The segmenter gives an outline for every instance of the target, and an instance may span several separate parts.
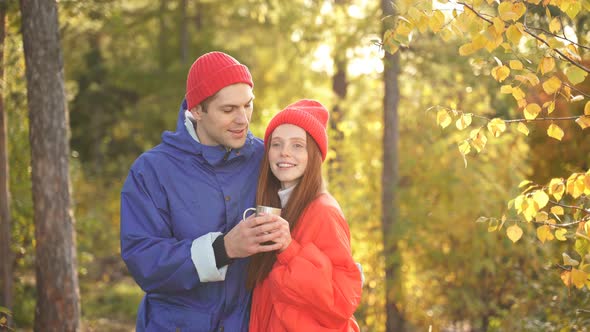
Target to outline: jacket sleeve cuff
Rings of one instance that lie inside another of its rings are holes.
[[[201,282],[212,282],[225,280],[225,276],[227,271],[227,265],[218,269],[216,264],[214,251],[213,248],[213,243],[217,237],[223,234],[219,232],[211,232],[200,237],[194,240],[191,246],[191,258],[196,269]]]
[[[212,245],[214,253],[214,257],[216,262],[216,268],[220,268],[233,262],[233,259],[232,259],[228,257],[224,242],[224,238],[225,234],[223,234],[219,236],[214,240]]]
[[[282,252],[277,255],[277,260],[282,264],[287,264],[298,254],[301,249],[301,248],[300,244],[293,239],[287,248]]]

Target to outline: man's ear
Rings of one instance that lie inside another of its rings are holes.
[[[195,120],[201,120],[203,111],[201,104],[198,105],[194,107],[189,111]]]

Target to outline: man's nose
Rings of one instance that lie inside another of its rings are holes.
[[[236,117],[235,122],[242,124],[244,123],[248,124],[249,123],[248,114],[248,109],[245,107],[240,107],[240,108],[237,113]]]

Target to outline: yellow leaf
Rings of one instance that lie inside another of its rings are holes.
[[[462,114],[456,122],[456,127],[460,130],[462,130],[469,126],[472,122],[472,114]]]
[[[510,60],[509,65],[511,69],[516,70],[522,70],[524,67],[522,63],[518,60]]]
[[[488,232],[493,232],[497,230],[498,230],[498,220],[496,219],[491,219],[488,225]]]
[[[536,214],[535,219],[537,222],[544,222],[548,220],[548,214],[546,212],[542,211]]]
[[[529,133],[529,130],[527,126],[524,123],[520,122],[519,122],[517,126],[517,130],[525,135],[529,136],[528,135]]]
[[[404,37],[408,37],[412,31],[412,27],[408,20],[404,21],[400,21],[395,30],[396,34],[397,34]]]
[[[523,203],[523,207],[527,208],[523,211],[523,215],[528,222],[532,221],[534,217],[535,217],[539,210],[538,204],[537,204],[535,200],[531,198],[527,198],[525,203]]]
[[[507,38],[512,44],[517,45],[519,44],[521,39],[523,35],[516,25],[511,25],[506,31],[506,36]]]
[[[439,10],[435,10],[432,16],[429,21],[429,25],[432,31],[435,33],[439,32],[442,28],[445,22],[445,17],[443,13]]]
[[[507,78],[510,73],[510,69],[503,65],[501,66],[497,66],[492,69],[491,74],[498,82],[502,82],[503,81]]]
[[[557,202],[558,201],[559,201],[562,197],[565,191],[565,189],[564,182],[562,178],[553,178],[550,182],[548,190],[549,194],[553,195]]]
[[[556,17],[552,19],[549,25],[549,28],[550,32],[555,33],[559,32],[561,29],[562,28],[561,25],[560,19],[557,17]]]
[[[564,211],[563,207],[559,206],[553,206],[550,211],[554,214],[557,215],[564,215]]]
[[[520,87],[513,87],[512,90],[512,94],[513,96],[517,101],[522,100],[524,99],[525,95],[525,94]]]
[[[552,101],[547,105],[547,109],[549,115],[550,114],[555,110],[555,103],[556,102]]]
[[[488,122],[487,127],[494,137],[499,137],[501,133],[502,133],[506,130],[506,126],[505,121],[499,118],[495,118]]]
[[[523,195],[519,195],[513,200],[514,202],[514,207],[516,211],[520,214],[524,209],[523,205],[524,203],[524,197]]]
[[[571,272],[572,276],[572,281],[576,288],[580,289],[584,286],[586,281],[588,278],[588,274],[585,272],[575,268],[572,268]]]
[[[543,243],[545,243],[545,241],[550,241],[554,239],[554,237],[549,226],[548,225],[544,225],[539,227],[538,227],[536,232],[537,234],[538,239]]]
[[[563,265],[571,266],[575,266],[579,265],[579,261],[576,260],[571,258],[567,253],[562,253],[563,263]]]
[[[501,86],[500,92],[504,94],[507,94],[512,93],[512,86],[510,85],[505,85]]]
[[[584,174],[580,174],[577,178],[574,184],[574,192],[572,196],[575,198],[579,197],[580,196],[585,193],[585,180],[586,176]]]
[[[540,82],[539,78],[534,74],[532,73],[527,73],[524,75],[531,85],[531,86],[535,86],[539,84]]]
[[[561,141],[562,137],[563,139],[564,134],[563,130],[558,126],[552,123],[547,130],[547,134],[551,137]]]
[[[581,193],[577,190],[575,185],[576,181],[577,178],[579,174],[578,173],[574,173],[567,179],[566,186],[566,192],[571,195],[572,195],[573,198],[577,198]]]
[[[550,57],[544,57],[541,61],[539,65],[539,68],[541,72],[543,75],[551,71],[555,68],[555,62],[554,58]]]
[[[476,152],[481,152],[485,146],[487,142],[487,138],[482,132],[481,128],[479,128],[471,131],[470,135],[472,139],[472,143],[473,147],[478,151]]]
[[[549,196],[542,190],[537,190],[533,195],[533,197],[534,201],[538,204],[538,208],[540,209],[544,208],[547,204],[549,200]]]
[[[522,229],[517,225],[515,224],[506,229],[506,232],[509,239],[514,243],[516,242],[522,237],[523,233]]]
[[[571,271],[565,271],[560,274],[560,277],[563,282],[568,288],[571,287],[572,283]]]
[[[441,110],[437,112],[437,124],[440,125],[443,129],[447,127],[452,121],[452,118],[451,118],[446,110]]]
[[[555,238],[560,241],[565,241],[568,239],[565,236],[565,235],[567,232],[567,230],[562,228],[561,228],[555,231]]]
[[[519,183],[518,188],[523,188],[523,187],[533,183],[531,180],[524,180]]]
[[[484,34],[479,34],[474,37],[473,36],[472,44],[474,49],[477,50],[478,50],[486,46],[488,40]]]
[[[494,17],[492,20],[494,29],[495,29],[496,33],[500,34],[505,31],[505,24],[503,20],[498,17]]]
[[[511,20],[516,22],[526,11],[526,5],[523,3],[517,2],[519,3],[514,3],[507,1],[499,3],[501,4],[498,7],[498,11],[501,19],[505,21]]]
[[[582,129],[586,129],[584,128],[590,127],[590,116],[582,116],[575,120],[575,121],[581,128]]]
[[[541,111],[542,110],[540,106],[539,105],[535,103],[530,103],[532,104],[529,104],[525,107],[524,112],[525,119],[530,120],[532,120],[536,118]]]
[[[561,86],[561,81],[558,77],[554,76],[542,83],[543,90],[548,94],[552,94],[556,92]]]
[[[476,50],[473,46],[473,44],[472,43],[468,43],[463,45],[459,48],[459,54],[462,56],[466,56],[471,54],[475,52]]]
[[[500,34],[494,36],[495,32],[490,32],[488,37],[486,39],[487,41],[485,47],[487,51],[491,53],[491,52],[497,48],[504,42],[503,36],[504,35]],[[489,27],[487,31],[495,31],[493,27]]]
[[[394,31],[390,29],[385,32],[383,38],[383,49],[391,54],[395,54],[399,49],[400,43],[396,40],[396,36]]]
[[[584,115],[586,115],[590,116],[590,101],[589,101],[585,104],[584,111]]]
[[[461,154],[463,155],[467,155],[470,151],[471,150],[469,142],[466,140],[459,144],[459,149]]]
[[[569,6],[565,10],[561,9],[573,20],[577,15],[580,11],[582,9],[580,1],[572,1],[574,2],[569,2]],[[560,9],[564,7],[566,2],[564,1],[560,7]]]

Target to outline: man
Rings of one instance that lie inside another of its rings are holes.
[[[252,78],[248,68],[230,56],[220,52],[210,52],[198,58],[188,72],[186,97],[181,106],[175,132],[165,132],[159,145],[141,155],[132,166],[121,193],[121,255],[134,279],[147,294],[139,306],[136,331],[248,331],[250,293],[245,289],[246,257],[256,253],[277,250],[282,244],[260,245],[278,238],[280,222],[272,215],[249,218],[240,223],[243,210],[255,205],[256,184],[263,151],[263,142],[252,135],[248,128],[253,108]]]

